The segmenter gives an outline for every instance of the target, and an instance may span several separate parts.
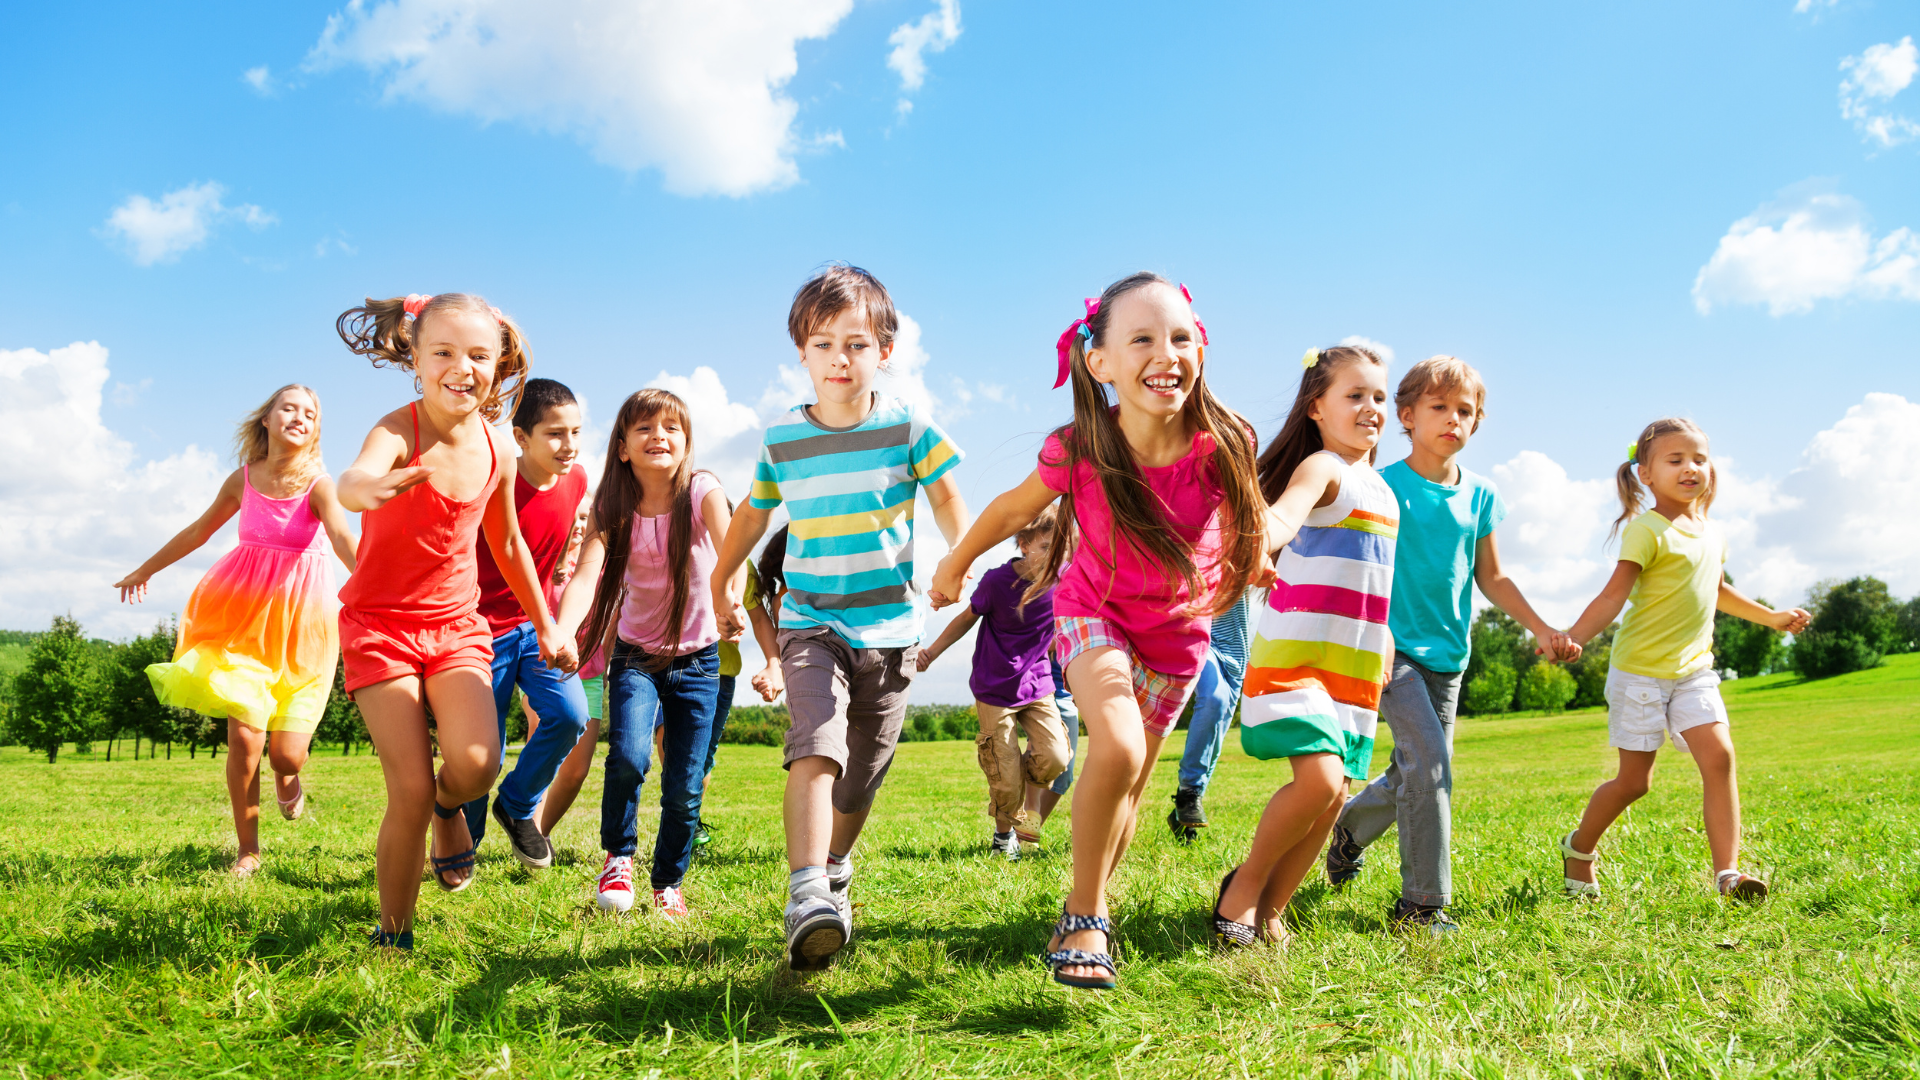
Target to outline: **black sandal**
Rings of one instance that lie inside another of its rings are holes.
[[[1220,911],[1225,894],[1240,867],[1235,866],[1222,880],[1212,914],[1212,926],[1215,944],[1221,948],[1229,950],[1253,946],[1258,938],[1258,932],[1253,925],[1231,921],[1222,917]]]
[[[1064,948],[1044,953],[1043,958],[1051,969],[1054,981],[1063,985],[1084,989],[1113,989],[1116,984],[1117,970],[1113,959],[1108,953]],[[1065,912],[1064,907],[1061,917],[1054,927],[1054,934],[1063,941],[1069,934],[1087,930],[1098,930],[1107,936],[1110,949],[1112,938],[1112,923],[1105,917],[1075,915]],[[1071,966],[1086,966],[1104,968],[1108,974],[1104,979],[1064,975],[1062,969]]]
[[[466,850],[444,858],[428,854],[433,868],[434,879],[442,890],[449,893],[456,893],[465,889],[472,884],[477,874],[472,872],[457,884],[449,884],[442,875],[448,872],[474,869],[477,858],[477,847],[471,844]],[[441,807],[436,800],[433,807],[436,817],[442,820],[450,820],[463,813],[463,807],[456,807],[450,810]]]

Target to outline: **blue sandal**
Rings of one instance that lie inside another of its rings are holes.
[[[396,932],[374,929],[369,936],[370,943],[376,948],[385,948],[411,952],[414,948],[412,931],[410,929]]]
[[[1117,972],[1114,961],[1108,953],[1065,948],[1044,953],[1044,959],[1052,971],[1054,981],[1063,985],[1084,989],[1111,989],[1115,987]],[[1068,934],[1088,930],[1098,930],[1108,937],[1110,949],[1112,937],[1112,923],[1105,917],[1074,915],[1065,911],[1063,906],[1062,916],[1055,926],[1053,933],[1063,941]],[[1087,966],[1103,968],[1109,973],[1105,979],[1068,976],[1063,974],[1062,969],[1069,966]]]
[[[434,879],[442,890],[449,893],[456,893],[470,886],[478,874],[471,873],[457,884],[449,884],[442,875],[448,872],[471,870],[476,866],[477,846],[471,845],[464,851],[444,858],[428,854],[433,868]],[[450,820],[463,814],[463,807],[457,807],[450,810],[441,807],[436,800],[434,804],[434,813],[440,820]]]

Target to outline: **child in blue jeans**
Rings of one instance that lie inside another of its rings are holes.
[[[1247,667],[1249,602],[1254,590],[1247,590],[1233,608],[1213,620],[1209,648],[1196,688],[1187,737],[1180,763],[1173,808],[1167,819],[1176,841],[1191,843],[1208,824],[1202,800],[1215,770],[1241,697]]]
[[[1325,860],[1330,883],[1338,889],[1359,876],[1366,848],[1390,827],[1399,825],[1402,891],[1391,913],[1392,922],[1438,936],[1458,928],[1444,910],[1450,900],[1451,756],[1456,706],[1470,650],[1471,591],[1476,582],[1487,599],[1525,626],[1558,660],[1575,660],[1581,651],[1566,634],[1552,629],[1538,616],[1500,566],[1494,532],[1507,511],[1492,483],[1455,463],[1484,415],[1484,385],[1475,369],[1455,357],[1437,356],[1416,364],[1401,381],[1394,400],[1399,419],[1413,446],[1407,458],[1380,471],[1401,507],[1388,621],[1396,651],[1379,710],[1392,732],[1394,744],[1388,770],[1347,803],[1336,824]]]

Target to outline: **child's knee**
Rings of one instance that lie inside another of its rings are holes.
[[[1026,779],[1031,783],[1041,786],[1049,784],[1064,772],[1069,762],[1063,745],[1044,745],[1037,748],[1030,748],[1025,756]]]
[[[267,753],[271,767],[276,774],[283,776],[297,774],[303,769],[308,757],[307,747],[294,748],[270,744]]]
[[[1646,795],[1650,789],[1650,776],[1635,774],[1622,774],[1613,781],[1617,792],[1628,801],[1634,801]]]

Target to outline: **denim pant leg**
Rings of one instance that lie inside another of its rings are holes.
[[[1066,767],[1052,783],[1050,789],[1055,795],[1065,796],[1072,785],[1077,757],[1077,740],[1080,723],[1078,708],[1071,695],[1065,697],[1055,696],[1055,702],[1066,734],[1068,757]]]
[[[651,673],[641,668],[647,655],[623,642],[617,642],[605,676],[609,699],[606,722],[608,748],[604,761],[604,782],[601,813],[601,836],[603,849],[610,854],[631,856],[637,849],[637,811],[640,792],[651,763],[653,727],[660,708],[661,684],[670,672]]]
[[[1239,687],[1226,674],[1226,667],[1217,651],[1209,647],[1195,690],[1193,713],[1178,772],[1178,788],[1206,791],[1218,762],[1239,696]]]
[[[676,660],[661,682],[660,715],[665,728],[664,755],[660,777],[661,812],[650,877],[655,890],[680,885],[691,859],[694,831],[698,823],[704,788],[706,756],[712,740],[713,723],[719,694],[718,655],[715,645]]]
[[[702,774],[703,778],[710,774],[716,761],[718,747],[721,743],[729,715],[736,686],[736,676],[722,675],[718,677],[718,695],[709,743],[706,751]]]
[[[517,820],[530,819],[560,766],[584,733],[587,719],[587,700],[580,680],[549,668],[539,657],[537,639],[527,625],[532,648],[522,650],[517,676],[517,681],[542,721],[521,751],[514,766],[500,786],[499,797],[507,816]]]
[[[531,634],[531,625],[527,624],[504,633],[494,639],[491,678],[503,760],[506,744],[506,720],[511,708],[523,646],[524,631]],[[485,834],[488,818],[488,794],[483,794],[464,805],[463,812],[476,849]],[[534,651],[537,659],[537,639]]]

